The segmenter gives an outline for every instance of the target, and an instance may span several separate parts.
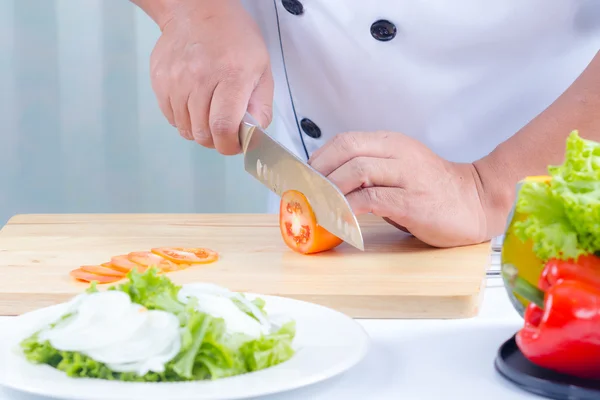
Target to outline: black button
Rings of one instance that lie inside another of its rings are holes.
[[[294,15],[299,15],[303,14],[304,10],[303,5],[300,1],[296,0],[282,0],[282,3],[285,9],[289,12]]]
[[[390,41],[396,36],[397,30],[396,26],[392,22],[385,20],[378,20],[372,24],[371,29],[371,33],[374,38],[380,41]]]
[[[317,139],[321,137],[321,131],[319,127],[312,121],[309,119],[305,118],[301,120],[300,124],[302,129],[308,136],[312,138]]]

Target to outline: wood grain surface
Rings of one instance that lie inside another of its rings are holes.
[[[309,256],[294,253],[285,246],[280,236],[277,215],[245,214],[63,214],[59,215],[16,215],[0,231],[0,315],[15,315],[65,301],[88,286],[70,280],[69,271],[84,264],[97,264],[109,261],[111,256],[163,246],[194,247],[208,247],[220,252],[219,262],[168,274],[178,284],[201,281],[217,283],[233,290],[283,296],[312,302],[336,309],[355,318],[462,318],[476,316],[481,302],[490,254],[490,243],[473,246],[448,249],[433,248],[401,232],[373,215],[359,218],[367,249],[363,253],[344,243],[333,251]]]

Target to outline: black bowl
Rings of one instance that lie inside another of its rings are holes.
[[[540,367],[527,360],[516,344],[515,335],[500,347],[498,354],[495,360],[495,368],[503,377],[526,391],[552,399],[561,400],[600,400],[600,380],[582,379],[559,373]]]

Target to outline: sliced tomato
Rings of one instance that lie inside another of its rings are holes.
[[[127,255],[120,255],[111,258],[110,267],[111,268],[121,272],[127,273],[134,268],[139,272],[143,272],[148,268],[130,260]]]
[[[101,275],[85,271],[81,268],[70,271],[70,276],[74,279],[79,281],[88,282],[96,281],[99,284],[104,284],[113,283],[123,279],[123,276],[120,277],[114,276]]]
[[[126,274],[120,271],[114,269],[108,268],[102,265],[85,265],[81,266],[81,270],[91,273],[99,275],[110,276],[124,278]]]
[[[166,272],[179,270],[183,268],[183,266],[179,266],[176,264],[158,255],[151,252],[145,251],[138,252],[134,252],[130,253],[127,256],[129,260],[146,268],[152,267],[156,267],[162,271]]]
[[[218,258],[218,253],[212,250],[205,248],[192,248],[170,247],[164,247],[162,248],[154,248],[150,251],[153,253],[177,264],[201,264],[215,262]]]
[[[306,197],[301,193],[295,190],[291,190],[283,193],[280,204],[280,212],[279,221],[281,234],[286,245],[295,251],[304,254],[311,254],[326,251],[336,247],[343,242],[341,239],[334,235],[318,224],[315,214]]]

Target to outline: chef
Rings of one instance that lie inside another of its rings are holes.
[[[151,79],[161,110],[182,137],[226,155],[239,154],[238,125],[247,110],[279,141],[334,182],[344,193],[356,214],[373,213],[433,246],[446,247],[477,243],[502,233],[514,199],[516,182],[528,175],[545,174],[547,165],[561,163],[566,136],[576,128],[582,137],[600,141],[600,0],[452,0],[245,0],[132,0],[158,24],[162,33],[151,56]],[[273,212],[277,209],[277,198],[272,199]]]

